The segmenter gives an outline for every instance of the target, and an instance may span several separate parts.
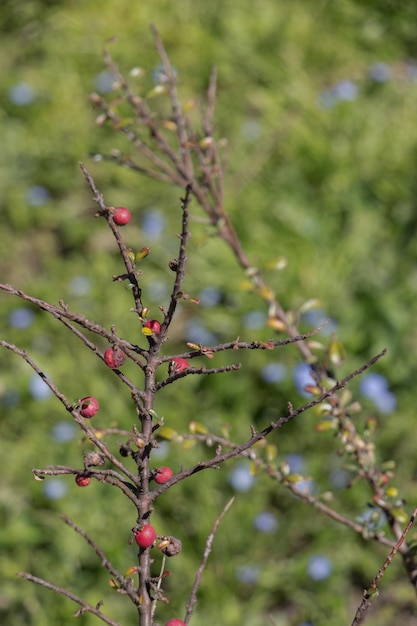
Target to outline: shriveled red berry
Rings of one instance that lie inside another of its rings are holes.
[[[99,408],[99,404],[96,398],[91,396],[88,396],[80,400],[80,413],[83,417],[87,418],[91,418],[98,412]]]
[[[110,368],[114,369],[120,367],[125,362],[126,358],[125,354],[121,348],[117,346],[112,346],[114,347],[107,348],[104,354],[104,361]]]
[[[114,209],[113,218],[114,222],[118,225],[121,226],[125,225],[129,222],[131,218],[131,214],[129,210],[127,208],[123,207],[117,207]]]
[[[149,320],[145,323],[144,328],[148,329],[154,334],[159,334],[161,326],[159,321],[155,320]],[[147,334],[146,331],[145,334]]]
[[[138,530],[136,530],[134,534],[136,542],[142,549],[147,548],[151,546],[154,542],[156,538],[156,532],[153,526],[149,524],[144,524],[142,528]]]
[[[169,375],[173,375],[181,372],[190,367],[190,366],[189,362],[185,359],[184,358],[176,357],[170,362],[168,370]]]
[[[175,618],[171,619],[167,622],[166,622],[165,626],[186,626],[184,621],[178,618]]]
[[[155,482],[159,484],[163,484],[167,482],[173,475],[173,471],[170,467],[166,466],[163,466],[156,469],[154,474],[154,478]]]
[[[75,481],[77,485],[81,487],[85,487],[89,485],[91,482],[91,478],[88,476],[84,476],[86,475],[78,474],[80,475],[76,475]]]

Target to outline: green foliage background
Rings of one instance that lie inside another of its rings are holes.
[[[94,123],[96,116],[87,99],[103,69],[101,53],[105,40],[117,36],[110,49],[122,68],[145,67],[144,88],[152,88],[152,71],[159,63],[147,25],[156,23],[177,70],[183,101],[205,90],[212,63],[219,72],[217,131],[228,140],[227,208],[250,257],[262,264],[284,255],[289,267],[268,277],[284,307],[295,308],[310,298],[319,297],[326,315],[334,320],[349,357],[338,375],[348,372],[386,345],[389,355],[377,366],[397,398],[397,411],[384,416],[365,400],[360,425],[370,413],[378,417],[377,448],[380,460],[397,460],[396,483],[413,510],[415,473],[414,400],[417,290],[416,193],[417,5],[413,2],[359,0],[279,2],[273,0],[192,2],[185,0],[133,3],[129,0],[76,2],[7,0],[0,5],[2,80],[0,85],[2,149],[0,153],[1,280],[55,303],[62,297],[70,307],[109,327],[112,322],[131,341],[140,342],[139,327],[130,314],[130,293],[110,280],[121,265],[104,223],[93,219],[93,204],[77,164],[84,160],[109,204],[129,206],[134,216],[124,236],[135,250],[149,244],[153,252],[144,266],[143,285],[156,318],[170,279],[167,262],[176,254],[180,190],[149,181],[107,163],[94,161],[90,155],[124,146],[121,140]],[[51,436],[53,426],[69,419],[55,399],[33,400],[29,385],[32,373],[16,356],[0,352],[1,448],[0,510],[2,523],[0,569],[4,578],[0,592],[0,621],[16,626],[66,622],[75,609],[69,601],[15,578],[16,571],[27,570],[67,587],[93,604],[104,598],[106,611],[123,625],[136,623],[127,601],[111,591],[94,554],[58,517],[63,511],[95,537],[122,572],[133,563],[136,551],[127,544],[135,513],[117,494],[96,483],[82,491],[67,479],[68,493],[59,500],[47,499],[42,484],[31,480],[30,469],[55,463],[81,465],[83,441],[58,442]],[[192,623],[250,626],[330,625],[350,623],[362,593],[382,563],[386,553],[308,509],[263,475],[249,493],[240,493],[218,532]],[[241,372],[214,378],[191,377],[163,390],[157,407],[169,425],[183,431],[193,418],[217,432],[227,423],[233,440],[245,440],[251,423],[259,428],[284,411],[288,401],[300,402],[290,373],[299,356],[290,348],[279,352],[241,355]],[[30,328],[14,328],[9,317],[22,304],[1,293],[1,336],[26,348],[70,399],[94,393],[100,400],[103,423],[132,428],[131,398],[104,367],[43,313],[37,312]],[[268,338],[272,331],[247,328],[248,313],[265,313],[263,303],[241,288],[243,277],[226,246],[209,237],[195,205],[186,289],[194,296],[207,286],[219,289],[223,296],[217,307],[197,309],[184,304],[172,332],[173,352],[184,350],[187,325],[195,318],[220,340]],[[161,498],[156,509],[157,531],[182,538],[184,553],[170,563],[169,606],[160,605],[159,623],[183,611],[206,537],[217,514],[234,491],[227,479],[232,466],[196,475]],[[299,453],[321,492],[331,489],[331,472],[343,465],[331,436],[315,433],[316,416],[307,414],[272,437],[280,459]],[[368,624],[415,624],[415,597],[398,560],[389,568]],[[335,508],[354,519],[367,508],[368,491],[359,484],[354,490],[335,492]],[[209,453],[200,448],[186,451],[172,444],[164,460],[178,470]],[[150,243],[143,235],[143,215],[153,208],[166,220],[163,235]],[[308,560],[317,553],[331,559],[334,570],[325,581],[313,581],[308,574]],[[260,371],[271,359],[286,365],[288,376],[276,385],[266,384]],[[259,511],[274,512],[280,524],[271,535],[256,531],[252,520]],[[24,106],[13,103],[13,89],[24,83],[33,89],[33,99]],[[259,579],[249,585],[238,581],[235,569],[249,565],[259,569]],[[390,79],[380,83],[369,74],[375,63],[386,63]],[[30,200],[35,184],[48,189],[49,197],[35,205]],[[80,277],[91,282],[89,291],[77,295],[73,282]],[[337,101],[333,87],[343,85],[351,97]],[[83,626],[98,622],[86,614],[77,620]]]

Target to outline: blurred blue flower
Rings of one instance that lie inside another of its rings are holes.
[[[77,429],[75,425],[71,422],[66,421],[66,422],[62,421],[53,426],[51,430],[51,435],[53,439],[59,442],[68,442],[74,439],[77,433]]]
[[[338,100],[345,101],[352,101],[356,99],[358,95],[358,87],[353,81],[349,80],[342,80],[335,85],[333,89],[336,96]]]
[[[62,498],[66,495],[68,491],[68,487],[66,482],[62,479],[55,478],[53,479],[47,479],[43,482],[42,489],[44,494],[48,499],[53,500],[57,500]]]
[[[159,441],[158,443],[158,447],[152,449],[152,457],[155,459],[161,460],[167,457],[169,453],[170,449],[170,445],[168,441]]]
[[[259,567],[251,565],[246,565],[244,566],[240,566],[235,569],[235,576],[238,581],[244,584],[251,585],[255,584],[258,580],[260,575],[260,571]]]
[[[142,220],[142,229],[144,233],[149,240],[155,240],[159,238],[162,234],[165,226],[165,220],[163,214],[158,210],[152,209],[148,209],[144,214]]]
[[[199,295],[200,305],[207,308],[215,306],[220,303],[222,296],[221,292],[218,288],[214,287],[206,287],[201,290]]]
[[[27,190],[26,195],[26,199],[28,204],[32,206],[40,206],[44,204],[50,200],[50,194],[49,190],[45,187],[40,185],[31,185]]]
[[[25,106],[32,103],[35,98],[35,93],[33,87],[26,83],[19,83],[11,87],[9,91],[9,98],[12,103],[18,106]]]
[[[11,327],[21,330],[30,327],[34,320],[35,314],[33,310],[29,308],[25,307],[20,307],[15,309],[10,313],[9,318],[9,323]]]
[[[96,90],[100,93],[108,93],[112,91],[115,80],[113,76],[109,71],[103,71],[96,75],[94,82]]]
[[[303,457],[299,454],[290,454],[285,457],[285,461],[288,465],[290,469],[290,473],[300,473],[304,470],[305,464]]]
[[[354,101],[358,96],[359,91],[357,84],[350,80],[342,80],[335,85],[322,91],[319,95],[319,104],[324,108],[331,108],[341,101]]]
[[[380,529],[385,525],[387,521],[385,513],[378,508],[374,507],[369,507],[362,513],[357,517],[358,522],[363,525],[367,528],[372,531],[376,531]]]
[[[246,492],[250,490],[254,484],[256,480],[255,476],[251,473],[249,463],[242,463],[235,466],[230,472],[227,479],[229,484],[237,491],[242,492]]]
[[[313,555],[309,560],[307,566],[307,573],[311,579],[317,581],[324,580],[329,577],[332,571],[333,567],[331,560],[325,556],[321,555]]]
[[[391,69],[386,63],[380,62],[375,62],[369,67],[368,74],[370,78],[376,82],[380,82],[381,83],[389,81],[391,77],[392,73]]]
[[[251,311],[244,316],[243,323],[244,327],[248,329],[255,330],[259,329],[264,327],[267,318],[265,313],[262,311]]]
[[[10,389],[9,389],[4,392],[0,398],[0,400],[4,407],[11,409],[18,405],[20,401],[20,395],[18,391]]]
[[[370,373],[363,376],[360,380],[359,386],[361,394],[368,399],[375,400],[378,395],[386,391],[388,387],[388,381],[383,375],[375,373]]]
[[[168,287],[167,283],[163,280],[154,279],[147,287],[147,296],[151,301],[160,303],[167,295],[168,291]]]
[[[29,391],[31,396],[36,400],[42,400],[46,399],[52,395],[52,392],[48,386],[43,379],[36,374],[34,374],[31,378],[29,382]]]
[[[158,85],[166,83],[168,79],[163,65],[161,64],[155,67],[152,71],[152,77],[155,84]],[[171,67],[171,72],[175,79],[176,78],[178,73],[176,68],[172,66]]]
[[[305,363],[299,363],[294,366],[293,373],[293,377],[294,383],[297,389],[298,393],[304,397],[310,397],[311,395],[304,390],[305,385],[310,384],[314,384],[314,380],[311,375],[312,371],[312,367]]]
[[[332,471],[330,475],[330,481],[333,488],[342,490],[347,488],[350,482],[351,478],[350,474],[347,470],[341,469],[337,469]]]
[[[336,321],[332,319],[321,309],[313,309],[302,314],[302,319],[307,323],[316,328],[327,322],[327,323],[320,332],[324,335],[328,336],[334,333],[337,329],[337,325]]]
[[[313,493],[315,489],[315,482],[311,479],[303,479],[293,484],[293,489],[301,494],[305,494],[308,495]]]
[[[271,384],[279,382],[285,379],[286,375],[286,367],[281,363],[277,362],[273,362],[268,364],[262,368],[261,373],[262,379],[266,382]]]
[[[83,296],[87,294],[90,290],[92,285],[91,279],[86,276],[79,275],[75,277],[70,281],[69,286],[69,290],[72,295],[79,296]]]
[[[372,401],[376,407],[381,413],[388,414],[395,410],[397,402],[395,395],[388,390],[388,381],[383,375],[376,373],[369,373],[361,378],[359,383],[360,393],[366,398]]]
[[[216,336],[202,325],[201,323],[196,320],[191,320],[187,325],[187,333],[186,331],[187,341],[189,342],[206,345],[212,345],[216,343]]]
[[[272,534],[277,530],[278,526],[278,521],[276,517],[273,513],[269,512],[261,512],[256,515],[253,521],[254,528],[260,532],[268,533]]]

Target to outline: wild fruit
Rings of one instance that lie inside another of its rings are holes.
[[[174,618],[166,622],[165,626],[186,626],[184,621],[178,618]]]
[[[161,326],[159,321],[155,320],[149,320],[145,323],[143,331],[144,335],[148,335],[150,330],[151,335],[152,334],[159,334]]]
[[[154,474],[154,478],[155,482],[159,484],[163,484],[167,482],[173,475],[173,471],[170,467],[164,466],[163,466],[156,469]]]
[[[129,222],[131,218],[131,214],[129,210],[124,207],[116,207],[113,214],[113,219],[116,224],[120,226],[126,225]]]
[[[83,417],[87,418],[91,418],[98,412],[99,408],[99,404],[96,398],[91,396],[88,396],[80,400],[80,413]]]
[[[154,542],[156,538],[156,532],[153,526],[149,524],[144,524],[141,529],[135,531],[134,535],[136,542],[139,546],[139,547],[144,549],[150,547]]]
[[[80,487],[84,487],[88,486],[91,482],[91,478],[89,476],[81,475],[83,474],[78,474],[77,476],[76,474],[75,480],[76,484]]]
[[[176,357],[171,361],[169,365],[168,372],[169,375],[173,375],[181,372],[190,367],[190,366],[189,362],[185,359],[184,358]]]
[[[104,361],[110,368],[115,369],[122,365],[125,362],[126,358],[125,354],[121,348],[117,346],[114,346],[107,349],[104,353]]]

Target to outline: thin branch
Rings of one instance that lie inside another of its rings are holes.
[[[67,328],[104,362],[104,356],[97,346],[75,327],[67,321],[70,320],[78,324],[90,332],[97,334],[105,338],[111,343],[116,343],[125,353],[134,362],[142,369],[144,368],[144,362],[134,353],[142,350],[137,346],[133,347],[131,343],[121,339],[115,334],[113,330],[110,332],[100,325],[90,321],[80,314],[71,312],[65,304],[61,308],[38,298],[29,295],[7,284],[0,284],[0,289],[10,294],[32,303],[49,314],[60,322]],[[136,400],[142,398],[142,393],[132,381],[126,377],[124,373],[118,369],[111,369],[131,390]]]
[[[87,425],[85,421],[73,407],[64,394],[62,394],[52,381],[39,367],[34,360],[29,357],[25,350],[18,349],[18,347],[3,340],[0,340],[0,346],[10,350],[24,359],[30,366],[40,377],[50,389],[57,398],[64,406],[67,411],[71,414],[74,420],[86,434],[88,439],[104,454],[107,459],[136,485],[137,478],[109,451],[107,447],[95,434],[94,428]]]
[[[135,606],[140,605],[140,600],[135,589],[130,585],[128,580],[112,565],[111,561],[107,558],[102,550],[88,534],[88,533],[71,520],[66,515],[61,515],[61,519],[76,532],[84,538],[93,549],[101,561],[101,565],[117,580],[120,585],[120,587],[131,599]]]
[[[289,482],[282,473],[261,458],[257,456],[256,449],[252,449],[243,450],[239,455],[249,459],[261,470],[265,472],[272,479],[277,480],[280,484],[293,493],[296,497],[319,511],[336,522],[341,524],[347,527],[364,538],[364,526],[342,515],[322,502],[322,501],[308,493],[297,489],[297,484]],[[190,440],[199,441],[211,446],[216,444],[224,448],[235,449],[239,444],[217,435],[210,433],[205,434],[184,434],[180,436],[185,440]],[[382,533],[377,532],[367,531],[366,540],[374,540],[388,547],[392,548],[395,544],[395,542],[385,537]]]
[[[259,432],[254,434],[251,438],[226,453],[218,454],[206,461],[202,461],[187,469],[182,470],[166,483],[155,489],[152,493],[152,499],[154,499],[169,487],[185,478],[205,469],[216,467],[227,460],[239,455],[253,446],[259,441],[263,440],[273,431],[279,428],[308,410],[318,405],[344,387],[354,378],[358,376],[368,369],[387,353],[385,349],[373,357],[366,363],[349,374],[330,388],[324,391],[317,397],[295,409],[290,405],[287,415],[281,417]]]
[[[188,624],[191,618],[194,606],[197,600],[197,595],[198,589],[201,583],[202,575],[205,568],[212,549],[213,540],[221,521],[232,505],[235,498],[232,496],[214,522],[212,529],[207,539],[205,548],[202,559],[198,568],[196,574],[190,597],[189,601],[186,608],[186,612],[185,623]]]
[[[161,334],[164,335],[172,320],[176,309],[179,296],[185,275],[185,267],[187,259],[186,250],[187,242],[191,235],[188,224],[189,220],[189,206],[191,199],[191,187],[187,184],[185,195],[185,197],[181,199],[182,217],[182,231],[180,237],[180,242],[178,259],[176,261],[175,279],[171,294],[169,307],[161,328]]]
[[[44,468],[33,468],[32,471],[33,476],[38,480],[42,480],[46,477],[51,476],[74,475],[78,475],[80,474],[95,478],[100,482],[105,482],[119,488],[132,502],[136,508],[139,506],[139,501],[136,495],[137,493],[137,486],[124,480],[120,474],[114,470],[100,470],[90,467],[87,469],[79,469],[67,466],[54,465]]]
[[[179,379],[189,375],[208,375],[224,373],[240,370],[242,364],[232,364],[230,365],[224,366],[216,368],[210,368],[208,369],[204,367],[196,368],[188,368],[180,372],[173,374],[169,376],[165,379],[154,385],[153,389],[155,393],[161,389]]]
[[[24,572],[19,572],[17,575],[22,578],[29,581],[51,590],[71,600],[82,607],[77,614],[87,613],[91,613],[110,626],[121,626],[119,623],[104,615],[98,608],[102,603],[98,603],[98,606],[94,607],[71,592],[67,590],[38,577],[32,575],[32,574]]]
[[[379,594],[377,586],[395,556],[400,550],[417,516],[417,506],[415,508],[408,523],[401,536],[392,549],[385,560],[382,566],[373,580],[370,586],[364,593],[362,601],[357,610],[351,626],[359,626],[363,621],[367,611],[371,605],[373,600],[377,598]]]
[[[121,237],[119,229],[113,219],[111,212],[105,203],[103,196],[99,191],[92,177],[87,170],[84,164],[81,161],[79,164],[87,183],[92,191],[94,200],[98,205],[100,209],[100,214],[106,217],[109,226],[117,242],[121,256],[122,256],[129,280],[132,286],[132,292],[135,304],[135,309],[138,315],[141,315],[143,308],[141,297],[141,292],[135,271],[136,270],[134,262],[130,258],[127,247]]]

